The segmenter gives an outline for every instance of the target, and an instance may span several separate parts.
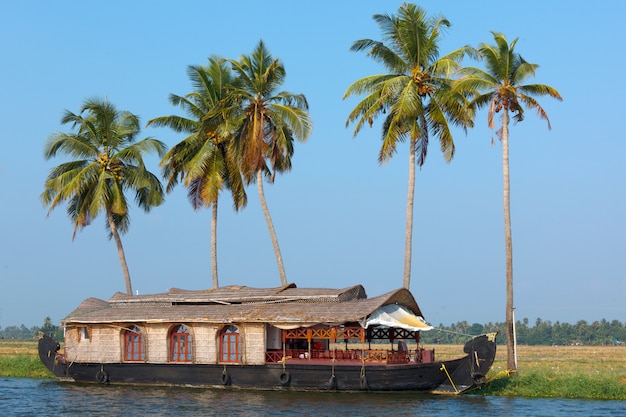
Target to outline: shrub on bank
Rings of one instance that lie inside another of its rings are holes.
[[[626,384],[613,376],[597,375],[592,375],[584,373],[562,374],[555,374],[548,371],[530,371],[511,375],[502,374],[489,381],[481,390],[475,391],[476,394],[489,395],[554,398],[566,398],[616,400],[626,400]]]
[[[0,357],[0,377],[14,377],[37,378],[52,378],[54,377],[45,367],[41,362],[38,356],[26,355],[18,355],[14,356],[4,355]]]

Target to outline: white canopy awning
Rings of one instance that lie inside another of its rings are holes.
[[[421,317],[416,315],[403,306],[396,304],[389,304],[379,308],[369,316],[364,327],[366,328],[372,325],[381,325],[391,327],[401,328],[412,331],[426,331],[434,329]]]

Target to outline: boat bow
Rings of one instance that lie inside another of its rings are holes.
[[[472,388],[482,386],[486,381],[486,375],[492,365],[495,358],[496,350],[496,332],[474,337],[465,344],[464,351],[467,355],[459,366],[450,374],[443,362],[440,370],[446,374],[446,381],[437,387],[433,392],[437,394],[459,394],[467,391]]]

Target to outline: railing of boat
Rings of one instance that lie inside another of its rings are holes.
[[[283,329],[281,332],[283,349],[266,350],[266,362],[271,363],[287,361],[317,360],[354,361],[373,363],[400,364],[412,362],[427,363],[434,361],[434,351],[427,351],[419,347],[412,351],[408,350],[405,340],[413,340],[419,346],[419,332],[402,329],[379,327],[370,327],[366,329],[358,326],[314,327],[291,329]],[[371,349],[371,341],[386,340],[393,346],[397,340],[399,349]],[[348,349],[348,342],[356,342],[369,347],[368,349]],[[340,340],[346,344],[346,349],[328,349],[328,347],[334,347]],[[301,345],[296,348],[293,344],[303,344],[309,347],[304,350]],[[328,341],[324,347],[323,341]]]
[[[266,362],[271,363],[282,362],[284,357],[286,361],[328,360],[343,361],[354,361],[372,363],[399,364],[414,362],[419,362],[423,363],[432,361],[432,355],[423,355],[423,350],[411,351],[383,350],[379,349],[325,350],[311,350],[310,355],[308,350],[304,349],[286,349],[285,351],[281,350],[270,350],[266,351]]]

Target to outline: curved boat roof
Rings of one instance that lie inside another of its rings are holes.
[[[86,299],[62,321],[64,325],[124,322],[150,323],[169,322],[199,322],[220,324],[233,323],[269,323],[279,327],[289,328],[319,324],[336,325],[352,322],[364,323],[369,316],[384,305],[400,304],[417,316],[422,316],[421,310],[409,290],[402,288],[368,299],[364,287],[357,285],[340,289],[318,288],[298,288],[294,283],[286,286],[273,288],[255,288],[244,286],[229,286],[206,290],[192,290],[172,289],[165,293],[145,295],[130,295],[116,292],[108,301],[95,298]]]

